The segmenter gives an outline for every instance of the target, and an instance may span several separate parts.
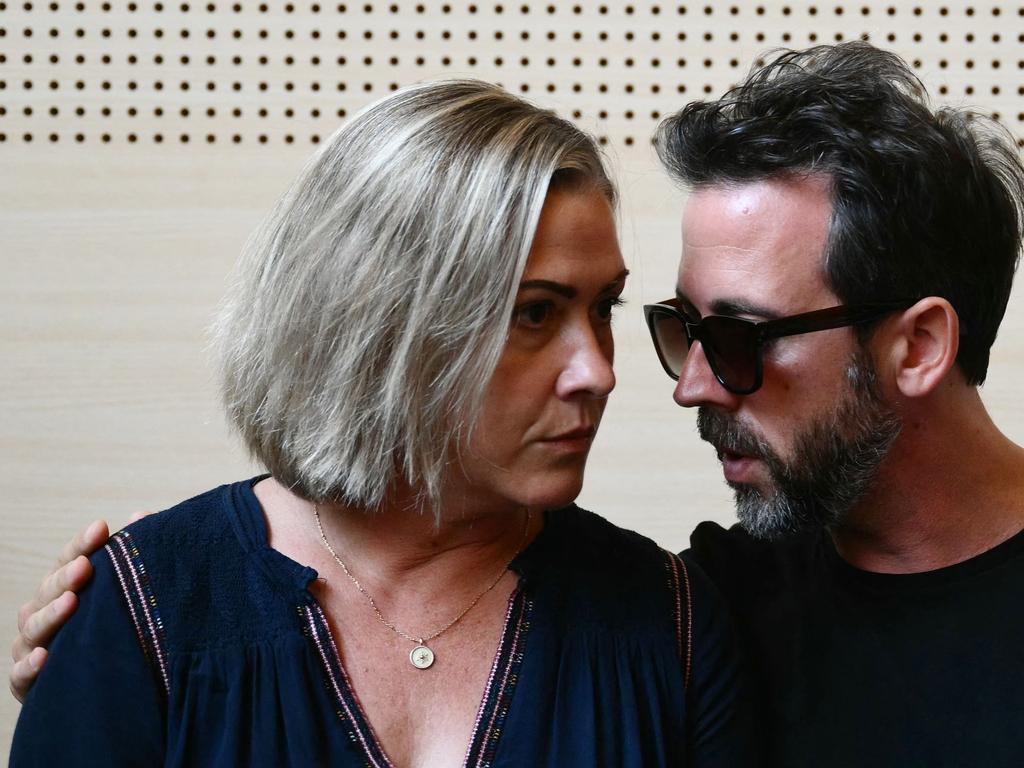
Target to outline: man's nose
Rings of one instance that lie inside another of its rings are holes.
[[[685,407],[695,407],[705,405],[717,406],[726,410],[733,410],[738,405],[739,397],[725,389],[715,376],[705,353],[703,343],[695,340],[691,346],[681,368],[676,386],[673,393],[673,398],[678,405]]]

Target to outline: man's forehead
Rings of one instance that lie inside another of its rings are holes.
[[[750,182],[712,185],[695,189],[685,204],[683,219],[683,249],[678,288],[696,305],[706,305],[726,297],[741,298],[790,309],[815,302],[822,291],[826,291],[823,280],[823,257],[828,237],[832,208],[828,180],[819,176],[788,177]]]
[[[799,226],[813,220],[827,227],[832,211],[831,186],[829,177],[820,174],[787,175],[742,182],[721,182],[697,187],[688,195],[684,205],[683,220],[684,237],[702,239],[709,235],[713,238],[731,234],[764,235],[769,228],[784,229],[790,226]],[[712,229],[707,228],[708,223],[714,225]]]

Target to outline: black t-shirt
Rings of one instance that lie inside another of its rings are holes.
[[[905,575],[876,574],[855,569],[839,557],[826,533],[771,544],[754,539],[736,526],[728,531],[708,521],[693,531],[690,554],[704,569],[731,605],[757,688],[757,708],[771,765],[824,768],[980,766],[995,768],[1024,766],[1024,532],[968,561],[935,571]]]

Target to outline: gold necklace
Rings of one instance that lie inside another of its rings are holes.
[[[443,626],[429,634],[418,636],[409,634],[384,617],[374,599],[360,583],[334,549],[328,540],[323,528],[317,505],[313,503],[313,510],[318,532],[323,545],[368,602],[380,623],[399,636],[416,644],[409,656],[410,663],[417,669],[428,669],[434,662],[436,657],[434,652],[426,643],[435,639],[455,625],[475,607],[481,599],[495,587],[507,571],[514,560],[522,550],[526,540],[533,511],[528,510],[520,542],[513,556],[501,569],[493,580],[457,615]]]

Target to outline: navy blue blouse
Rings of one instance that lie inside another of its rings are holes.
[[[317,573],[268,547],[265,520],[250,480],[218,488],[119,531],[92,560],[96,573],[71,620],[54,641],[48,661],[23,707],[12,747],[11,766],[390,766],[352,690],[323,613],[306,587]],[[718,596],[698,567],[662,550],[647,539],[573,506],[547,513],[543,531],[511,564],[520,581],[509,601],[506,623],[464,765],[473,767],[612,766],[748,766],[754,762],[733,634]]]

